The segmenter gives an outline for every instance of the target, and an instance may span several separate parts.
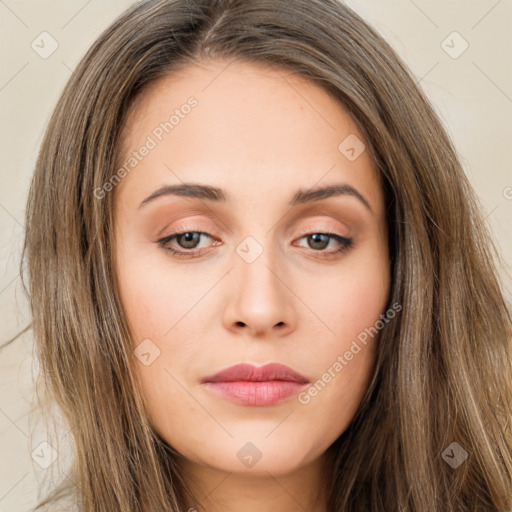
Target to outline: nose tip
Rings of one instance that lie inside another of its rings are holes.
[[[267,254],[263,253],[249,264],[244,257],[233,273],[231,280],[235,288],[235,292],[231,301],[225,312],[225,322],[237,330],[250,330],[254,336],[262,337],[273,332],[282,335],[287,327],[292,328],[293,311],[290,302],[290,291],[278,274],[269,265]],[[247,240],[248,251],[245,255],[250,254],[254,255],[254,241]]]

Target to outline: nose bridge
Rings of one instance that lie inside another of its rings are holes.
[[[277,273],[276,268],[278,265],[276,255],[278,249],[274,245],[274,241],[272,235],[267,233],[262,229],[256,234],[247,236],[240,242],[236,248],[237,257],[235,267],[235,271],[236,279],[239,284],[238,290],[244,295],[248,294],[254,299],[263,295],[267,302],[274,299],[276,295],[281,294],[280,289],[282,285],[276,275]]]
[[[253,230],[251,235],[247,235],[236,247],[235,260],[231,278],[235,291],[231,294],[232,300],[229,309],[228,320],[230,324],[245,325],[254,331],[263,332],[276,326],[280,326],[291,323],[291,315],[290,292],[285,285],[286,277],[281,275],[281,266],[279,256],[279,249],[276,245],[272,232],[260,225],[259,229]]]
[[[264,199],[256,204],[247,202],[244,214],[245,230],[245,235],[235,248],[237,257],[235,261],[240,273],[239,276],[242,279],[251,279],[252,276],[256,275],[261,279],[262,275],[266,275],[271,272],[268,267],[273,268],[276,266],[277,262],[276,258],[278,249],[275,238],[275,229],[276,220],[268,208],[266,208]]]

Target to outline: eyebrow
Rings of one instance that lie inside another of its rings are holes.
[[[156,199],[163,196],[172,195],[189,198],[204,199],[217,202],[227,202],[228,196],[224,190],[214,186],[206,185],[195,183],[183,183],[175,185],[166,185],[156,190],[141,202],[139,208]],[[297,191],[289,202],[289,207],[321,200],[332,197],[339,196],[351,196],[357,198],[373,215],[374,213],[368,201],[357,189],[350,185],[342,183],[306,190],[301,189]]]

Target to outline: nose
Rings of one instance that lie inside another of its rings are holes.
[[[263,253],[255,261],[249,262],[235,254],[234,267],[229,274],[229,284],[228,299],[224,312],[223,324],[227,329],[255,337],[267,337],[284,336],[295,329],[296,315],[294,304],[295,295],[289,283],[290,279],[283,264],[278,263],[275,258],[269,258],[271,250],[264,247]]]

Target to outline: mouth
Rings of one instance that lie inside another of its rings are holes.
[[[244,362],[228,368],[211,376],[204,378],[201,382],[206,388],[228,400],[242,405],[263,406],[275,404],[295,395],[309,383],[309,379],[286,365],[272,363],[259,367]]]

